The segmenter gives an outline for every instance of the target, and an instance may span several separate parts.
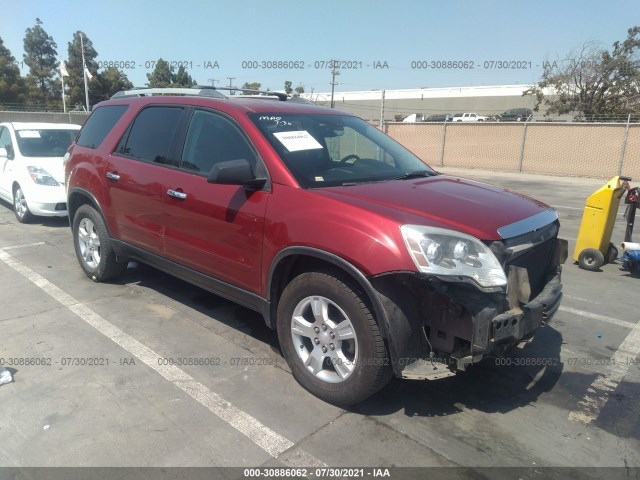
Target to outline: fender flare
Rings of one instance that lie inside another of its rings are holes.
[[[378,293],[369,280],[359,269],[341,257],[332,253],[312,247],[302,246],[292,246],[281,250],[273,259],[270,266],[268,275],[266,292],[267,300],[271,306],[271,311],[269,322],[276,323],[276,316],[273,312],[277,304],[272,300],[272,282],[276,268],[285,258],[295,255],[301,255],[308,256],[320,259],[332,264],[349,274],[363,290],[371,304],[375,318],[378,320],[378,325],[382,332],[384,338],[386,339],[392,358],[394,358],[395,351],[392,342],[389,325],[389,319],[381,298]]]

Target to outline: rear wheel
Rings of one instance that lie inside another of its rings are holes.
[[[118,261],[110,240],[106,226],[100,214],[90,205],[81,205],[74,215],[72,230],[76,255],[81,266],[86,275],[93,280],[99,282],[113,278],[121,274],[126,268],[127,262]]]
[[[587,248],[580,253],[578,261],[580,268],[590,271],[595,271],[599,269],[605,262],[605,258],[603,254],[599,250],[592,248]]]
[[[27,204],[25,196],[20,186],[16,185],[13,192],[14,213],[17,219],[21,223],[28,223],[33,220],[33,215],[30,211]]]
[[[346,406],[361,402],[383,387],[390,380],[391,366],[385,345],[378,326],[366,303],[364,295],[351,279],[336,272],[306,272],[293,279],[285,289],[278,305],[278,335],[281,347],[294,377],[303,387],[316,396],[332,404]]]
[[[619,252],[617,248],[612,244],[614,243],[609,243],[609,246],[606,253],[605,258],[607,263],[613,263],[618,257]]]

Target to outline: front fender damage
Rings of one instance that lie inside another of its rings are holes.
[[[457,372],[465,370],[468,365],[479,362],[489,354],[501,352],[525,339],[546,322],[558,308],[562,294],[559,269],[550,274],[543,290],[534,298],[526,303],[522,297],[528,286],[519,274],[510,275],[509,291],[488,292],[482,291],[470,284],[444,281],[438,278],[409,272],[401,272],[383,275],[371,279],[371,283],[377,292],[386,313],[388,342],[394,372],[398,377],[414,379],[437,379],[453,375]]]

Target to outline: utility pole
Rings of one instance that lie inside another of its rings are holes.
[[[227,78],[229,81],[229,88],[233,88],[232,83],[232,81],[237,77],[227,77]],[[230,93],[232,96],[235,92],[234,91],[230,91]]]
[[[379,122],[379,129],[383,131],[384,123],[384,115],[385,95],[385,91],[383,88],[382,92],[381,103],[380,117]]]
[[[84,86],[85,90],[86,110],[88,112],[90,112],[89,105],[88,84],[87,83],[87,74],[88,70],[85,63],[84,51],[83,38],[83,34],[80,34],[81,46],[82,66],[83,70]]]
[[[332,88],[331,93],[331,105],[330,103],[331,108],[334,108],[335,104],[334,99],[334,93],[335,85],[338,85],[335,81],[335,77],[341,73],[336,70],[336,68],[337,62],[333,61],[335,62],[332,62],[332,80],[331,84]]]
[[[219,80],[213,79],[215,78],[211,78],[206,81],[208,81],[212,84],[211,85],[215,87],[215,83],[219,83]]]

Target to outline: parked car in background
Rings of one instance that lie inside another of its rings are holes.
[[[453,117],[453,115],[449,114],[438,114],[434,115],[430,115],[423,121],[428,122],[445,122],[452,121]]]
[[[426,121],[426,115],[421,113],[414,113],[409,115],[402,120],[403,123],[414,123]]]
[[[525,108],[514,108],[506,111],[496,116],[496,122],[505,121],[527,121],[531,119],[533,112],[531,109]]]
[[[470,368],[471,364],[520,343],[550,319],[562,301],[561,265],[567,257],[567,242],[558,238],[559,220],[554,209],[526,196],[454,176],[439,174],[394,140],[360,118],[328,108],[288,101],[211,96],[217,89],[132,89],[96,106],[70,149],[65,169],[73,242],[80,268],[96,283],[123,274],[129,259],[139,260],[261,313],[269,327],[277,330],[280,346],[296,380],[316,396],[337,405],[351,405],[370,397],[394,376],[411,379],[439,379]]]
[[[64,185],[64,176],[63,157],[80,129],[80,124],[5,122],[0,125],[0,198],[13,203],[15,216],[22,223],[29,222],[35,216],[58,216],[62,217],[67,215],[66,196]]]
[[[463,113],[461,114],[454,114],[452,121],[455,122],[482,122],[487,121],[490,117],[476,114],[477,113]]]

